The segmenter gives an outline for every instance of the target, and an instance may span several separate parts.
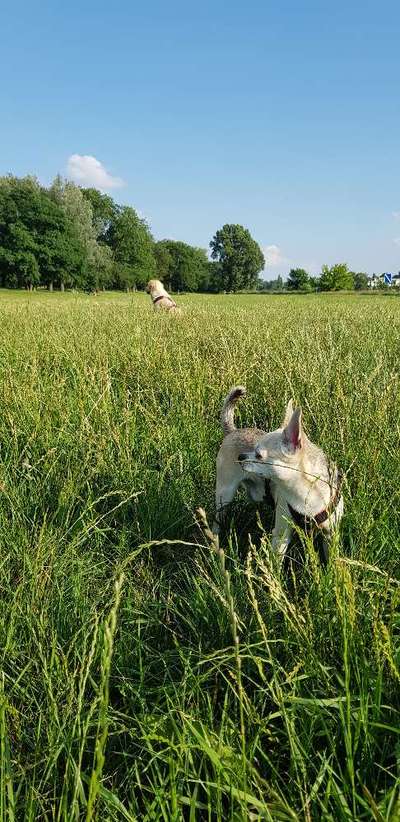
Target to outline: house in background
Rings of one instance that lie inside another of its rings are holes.
[[[369,279],[368,283],[368,287],[371,288],[387,287],[389,288],[396,287],[400,288],[400,270],[397,274],[392,274],[391,283],[385,282],[385,273],[379,275],[373,274]]]

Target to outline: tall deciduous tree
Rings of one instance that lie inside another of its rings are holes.
[[[53,265],[59,267],[60,261],[55,262],[54,249],[66,232],[65,218],[61,208],[49,196],[48,191],[39,185],[38,181],[30,177],[19,179],[12,176],[0,179],[0,278],[4,285],[32,287],[40,283],[45,283]],[[66,242],[63,256],[70,257],[74,245]]]
[[[142,288],[150,278],[154,277],[156,270],[156,263],[154,253],[154,242],[148,226],[145,220],[139,217],[134,208],[123,206],[111,225],[108,234],[108,241],[113,252],[116,265],[115,274],[116,280],[120,287],[130,288],[135,286]]]
[[[303,291],[309,291],[311,286],[308,272],[301,268],[292,268],[289,273],[287,282],[287,286],[289,290],[296,291],[302,290]]]
[[[368,288],[368,276],[366,273],[362,272],[356,272],[354,275],[354,286],[355,290],[364,290]]]
[[[316,276],[310,276],[309,280],[310,286],[311,291],[316,291],[320,290],[320,278]]]
[[[82,188],[81,190],[84,197],[90,204],[92,209],[92,219],[97,241],[105,243],[108,241],[108,234],[113,221],[115,220],[119,212],[120,208],[109,195],[104,194],[94,188]]]
[[[154,252],[156,264],[156,277],[163,282],[169,290],[171,287],[171,280],[174,264],[174,258],[169,249],[169,244],[173,241],[162,240],[155,243],[154,248]]]
[[[221,289],[221,283],[222,279],[221,272],[221,267],[220,263],[216,260],[209,260],[207,266],[207,277],[203,282],[204,290],[213,293],[218,293]]]
[[[195,291],[206,286],[208,278],[208,263],[206,250],[191,246],[181,241],[163,240],[155,244],[155,253],[157,264],[157,276],[173,291]]]
[[[339,263],[330,267],[326,265],[322,266],[322,271],[320,279],[320,289],[323,291],[350,290],[354,289],[354,275],[349,269],[346,263]]]
[[[46,243],[42,246],[40,258],[41,278],[41,283],[52,290],[54,286],[62,288],[66,285],[72,285],[82,282],[82,273],[84,261],[84,249],[62,213],[61,214],[62,219],[55,230],[48,233]]]
[[[220,263],[221,283],[220,290],[234,292],[242,289],[254,287],[257,281],[257,276],[265,265],[265,260],[261,249],[257,243],[251,236],[249,231],[240,225],[227,224],[217,231],[210,243],[212,258]]]
[[[61,284],[75,285],[91,290],[96,290],[101,286],[108,284],[111,278],[112,261],[110,253],[106,247],[97,243],[97,229],[93,216],[92,206],[90,200],[77,185],[58,176],[54,181],[50,189],[50,196],[61,208],[64,214],[66,222],[66,233],[75,248],[81,247],[81,266],[76,265],[68,271],[62,270],[66,278]]]

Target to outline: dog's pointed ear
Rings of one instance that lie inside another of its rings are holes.
[[[286,428],[292,416],[293,412],[293,400],[291,399],[290,398],[287,404],[284,416],[281,427]]]
[[[287,449],[289,451],[293,453],[302,447],[303,443],[302,414],[301,409],[299,408],[293,411],[291,416],[283,431],[282,437],[284,445]]]

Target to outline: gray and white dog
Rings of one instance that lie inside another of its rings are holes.
[[[234,422],[234,410],[236,402],[247,392],[243,386],[236,386],[227,394],[221,413],[221,424],[225,436],[217,457],[216,502],[216,518],[213,531],[217,534],[226,508],[232,501],[239,487],[244,486],[252,500],[258,502],[263,500],[265,493],[265,480],[269,481],[271,493],[275,503],[275,520],[272,536],[272,545],[280,558],[284,556],[296,525],[306,531],[319,529],[324,537],[325,553],[334,531],[338,525],[343,514],[343,499],[341,495],[342,475],[335,465],[331,464],[323,451],[309,440],[303,431],[301,408],[294,409],[292,401],[288,403],[281,426],[270,433],[254,428],[237,429]]]

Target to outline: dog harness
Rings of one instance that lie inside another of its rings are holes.
[[[316,527],[319,528],[327,521],[336,508],[341,498],[341,489],[343,481],[343,472],[339,470],[337,471],[336,488],[335,495],[327,508],[322,510],[314,516],[308,516],[299,512],[291,506],[289,502],[287,503],[289,511],[294,522],[299,528],[307,533]]]
[[[168,299],[170,303],[171,303],[173,307],[176,307],[176,303],[167,295],[160,295],[160,296],[153,300],[153,305],[163,299]]]

